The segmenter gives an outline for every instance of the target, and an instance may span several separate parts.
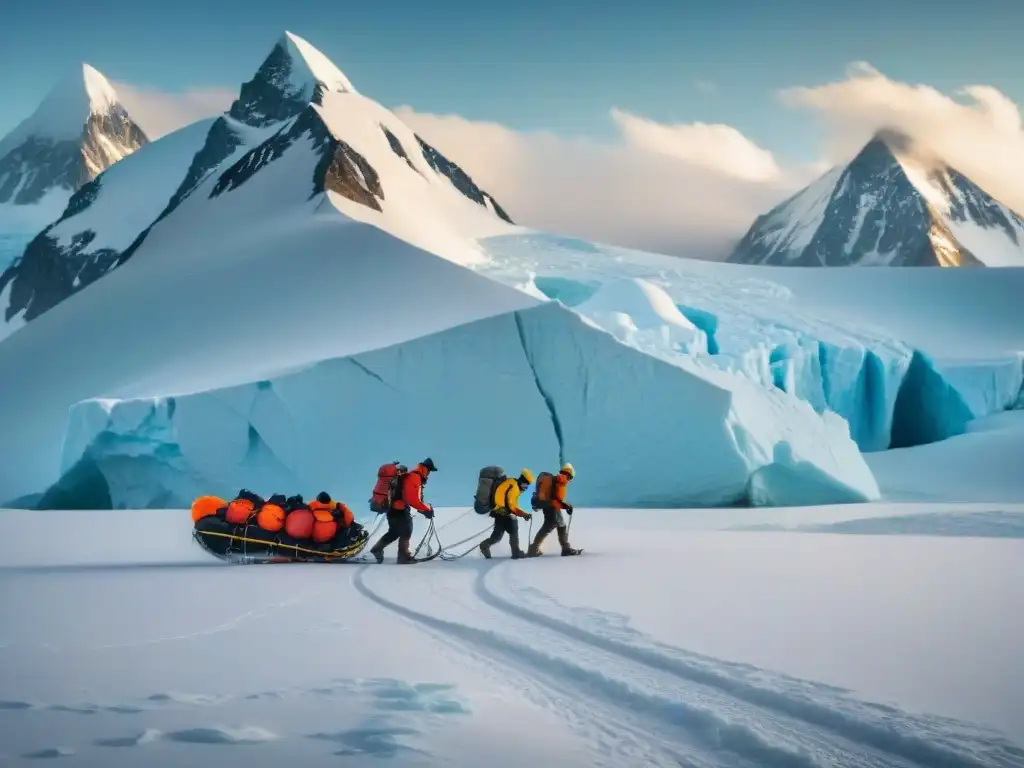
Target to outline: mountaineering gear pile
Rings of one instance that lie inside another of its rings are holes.
[[[530,470],[524,468],[517,478],[503,478],[494,488],[491,498],[491,514],[495,520],[491,536],[479,545],[480,550],[484,557],[490,558],[491,547],[500,542],[506,533],[508,533],[513,560],[526,557],[520,546],[518,527],[518,518],[532,519],[532,514],[520,509],[518,503],[519,496],[534,481],[534,476]],[[501,468],[495,467],[488,467],[481,471],[481,480],[485,471]]]
[[[396,540],[400,543],[396,562],[403,564],[417,562],[409,549],[413,532],[413,521],[410,509],[415,509],[429,519],[434,517],[433,507],[423,503],[423,486],[431,472],[436,472],[437,468],[431,458],[426,458],[411,471],[400,475],[397,492],[391,495],[390,506],[387,511],[388,530],[384,535],[370,550],[377,562],[382,564],[384,557],[384,549]]]
[[[536,491],[531,500],[532,509],[543,511],[544,521],[533,542],[529,546],[528,555],[532,557],[541,556],[543,542],[551,532],[556,530],[562,556],[578,555],[582,551],[571,547],[568,537],[568,528],[562,514],[563,509],[571,517],[574,507],[565,500],[568,485],[575,476],[574,468],[568,463],[562,467],[557,475],[546,472],[541,472],[537,479]]]
[[[319,493],[315,502],[305,503],[301,495],[288,497],[278,493],[265,500],[244,488],[232,502],[210,496],[199,497],[193,504],[194,538],[202,547],[219,558],[232,562],[341,562],[359,554],[367,542],[368,534],[362,526],[355,522],[350,509],[342,502],[334,502],[326,492]]]

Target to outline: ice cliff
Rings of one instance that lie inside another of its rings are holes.
[[[118,508],[182,505],[201,493],[233,494],[243,486],[262,492],[315,493],[325,488],[362,510],[378,466],[389,459],[414,462],[430,455],[440,468],[427,487],[426,496],[437,505],[468,506],[479,467],[497,462],[513,472],[525,465],[538,472],[570,459],[580,470],[572,492],[575,504],[626,507],[837,503],[878,498],[878,488],[843,420],[830,413],[817,415],[809,405],[778,390],[766,391],[745,377],[682,359],[674,363],[640,353],[557,304],[551,303],[480,320],[367,353],[325,360],[279,378],[180,396],[118,400],[90,399],[72,408],[64,449],[61,480],[45,494],[43,506],[66,506],[73,500]]]

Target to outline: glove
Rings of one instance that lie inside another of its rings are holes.
[[[523,516],[527,521],[531,521],[533,516],[532,513],[524,513]]]
[[[565,510],[567,514],[571,516],[573,513],[574,509],[572,505],[570,504],[566,504],[565,506]]]
[[[434,510],[432,506],[432,504],[427,511],[422,513],[427,519],[433,519],[434,517]]]

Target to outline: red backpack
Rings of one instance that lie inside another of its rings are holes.
[[[402,480],[408,471],[407,467],[397,462],[381,465],[378,471],[377,478],[369,503],[371,511],[379,514],[390,511],[395,500],[400,497]]]

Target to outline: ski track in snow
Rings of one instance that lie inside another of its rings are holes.
[[[455,650],[488,664],[517,670],[525,694],[567,719],[567,725],[601,748],[609,766],[628,764],[706,766],[927,766],[931,768],[966,768],[1024,766],[1024,751],[994,732],[945,718],[911,715],[889,706],[857,701],[833,686],[804,682],[748,666],[717,661],[649,640],[628,627],[617,630],[597,611],[583,611],[583,619],[568,620],[504,596],[488,582],[504,571],[501,561],[481,568],[469,589],[471,616],[491,614],[493,630],[423,613],[394,601],[374,589],[363,565],[352,577],[355,589],[374,603],[410,621]],[[507,583],[519,598],[536,592]]]

